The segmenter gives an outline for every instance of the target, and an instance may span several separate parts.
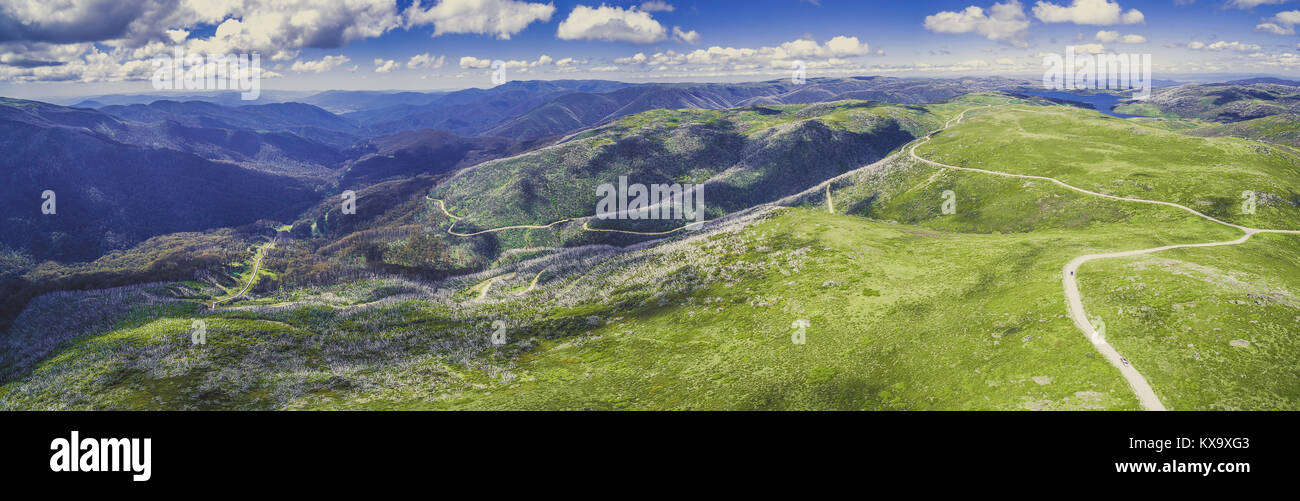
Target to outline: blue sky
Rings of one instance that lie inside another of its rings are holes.
[[[152,57],[182,47],[191,51],[261,54],[264,89],[447,89],[491,86],[489,64],[506,60],[509,79],[587,78],[632,81],[750,81],[788,76],[795,61],[803,63],[809,76],[886,75],[902,76],[1041,75],[1043,55],[1074,46],[1080,51],[1152,54],[1156,79],[1198,74],[1300,75],[1300,0],[1190,0],[898,1],[804,0],[636,1],[420,0],[352,0],[348,1],[272,0],[7,0],[0,8],[0,94],[23,96],[151,91]]]

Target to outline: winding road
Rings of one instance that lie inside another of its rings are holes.
[[[1006,177],[1045,181],[1087,195],[1118,201],[1159,205],[1180,209],[1203,219],[1242,231],[1245,235],[1233,241],[1172,245],[1146,249],[1109,253],[1086,254],[1072,260],[1062,269],[1062,281],[1070,316],[1076,326],[1092,343],[1095,349],[1120,371],[1131,387],[1145,410],[1167,410],[1147,381],[1104,337],[1088,319],[1077,284],[1077,272],[1083,264],[1095,260],[1129,257],[1177,249],[1237,245],[1245,243],[1255,235],[1261,233],[1300,234],[1300,230],[1283,230],[1250,228],[1221,220],[1176,203],[1111,195],[1080,188],[1051,177],[1018,174],[948,165],[923,158],[915,152],[918,147],[928,142],[936,135],[962,122],[972,110],[992,108],[995,104],[968,108],[946,122],[942,128],[931,132],[905,149],[911,159],[940,168]],[[623,233],[638,235],[665,235],[678,232],[706,222],[702,221],[664,232],[642,232],[592,228],[588,225],[593,217],[566,218],[546,225],[520,225],[497,228],[471,233],[458,233],[454,231],[455,222],[463,219],[450,213],[442,200],[426,196],[427,200],[436,201],[444,214],[454,221],[447,231],[454,236],[467,237],[514,229],[544,229],[572,221],[583,221],[583,231]],[[825,183],[827,208],[830,213],[835,212],[829,184],[833,179]],[[872,165],[877,165],[901,153],[901,151]],[[836,178],[846,176],[857,171],[851,171]]]
[[[219,304],[231,301],[244,295],[256,281],[261,262],[265,254],[266,247],[265,246],[258,249],[249,281],[238,293],[228,298],[216,301],[211,304],[211,308],[215,309]]]
[[[1179,204],[1169,202],[1114,196],[1083,189],[1049,177],[1016,174],[980,169],[953,166],[929,160],[916,154],[916,148],[927,142],[935,135],[960,123],[971,110],[988,108],[992,105],[966,109],[940,129],[933,132],[911,146],[907,151],[913,159],[936,167],[1008,177],[1048,181],[1068,189],[1089,195],[1120,201],[1161,205],[1177,208],[1212,222],[1240,230],[1246,233],[1240,238],[1232,241],[1162,246],[1154,248],[1120,252],[1082,255],[1072,260],[1062,269],[1062,279],[1070,315],[1075,324],[1088,338],[1099,352],[1116,367],[1130,384],[1144,409],[1162,411],[1166,409],[1144,377],[1115,350],[1096,329],[1089,320],[1083,305],[1076,278],[1079,266],[1093,260],[1128,257],[1176,249],[1236,245],[1243,244],[1256,234],[1265,233],[1300,234],[1300,230],[1281,230],[1249,228],[1220,220]]]
[[[568,222],[583,221],[582,230],[590,232],[603,232],[650,236],[666,235],[685,230],[694,226],[704,224],[709,221],[701,221],[690,223],[676,229],[660,232],[642,232],[623,230],[592,228],[589,225],[594,216],[589,216],[563,219],[544,225],[519,225],[502,227],[470,233],[458,233],[454,231],[455,223],[464,218],[451,214],[447,209],[443,200],[425,196],[426,200],[437,202],[441,210],[445,215],[453,220],[453,225],[446,230],[449,234],[460,237],[469,237],[515,229],[545,229]]]

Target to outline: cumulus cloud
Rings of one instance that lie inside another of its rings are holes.
[[[490,67],[492,61],[488,59],[481,59],[470,56],[460,58],[459,65],[461,68],[480,69]]]
[[[408,69],[429,68],[437,69],[443,67],[445,63],[445,56],[441,55],[435,57],[428,53],[413,56],[407,61],[406,66]]]
[[[1293,26],[1284,26],[1270,22],[1265,22],[1257,25],[1256,27],[1256,31],[1278,35],[1293,35],[1296,33]]]
[[[1095,38],[1098,42],[1107,43],[1113,43],[1136,44],[1145,43],[1148,41],[1144,36],[1133,34],[1122,35],[1116,31],[1109,31],[1103,30],[1096,33]]]
[[[581,5],[576,6],[566,19],[559,24],[556,37],[566,40],[577,40],[582,39],[626,42],[640,44],[656,43],[667,39],[668,30],[647,11],[639,10],[635,7],[627,8],[603,5],[595,8]],[[699,34],[693,32],[692,38],[698,39]]]
[[[319,2],[307,0],[8,0],[0,5],[0,42],[43,42],[60,43],[101,42],[114,46],[134,48],[156,41],[176,43],[179,34],[199,25],[217,25],[217,33],[209,38],[190,42],[206,42],[206,48],[222,48],[214,53],[258,51],[272,53],[303,48],[336,48],[355,40],[378,36],[398,26],[400,21],[395,2],[388,0],[352,0],[345,2]]]
[[[312,61],[296,61],[291,65],[290,70],[296,72],[305,72],[320,73],[332,70],[350,61],[349,57],[342,55],[335,56],[326,56],[320,60]]]
[[[93,43],[75,44],[49,44],[41,42],[12,42],[0,44],[0,67],[0,80],[15,82],[112,82],[128,80],[148,80],[156,70],[151,59],[132,59],[128,57],[136,51],[120,48],[102,50]],[[282,75],[264,68],[251,68],[247,70],[258,78],[278,78]]]
[[[1294,69],[1300,67],[1300,55],[1289,52],[1278,54],[1273,54],[1255,53],[1249,55],[1249,62],[1262,67],[1281,69]]]
[[[621,64],[642,64],[646,62],[649,58],[643,53],[638,53],[633,56],[624,57],[615,59],[614,62]]]
[[[588,60],[568,57],[557,60],[543,53],[538,59],[532,61],[522,60],[503,60],[505,67],[515,71],[524,72],[531,70],[543,70],[550,72],[563,73],[577,71],[577,67],[588,64]],[[471,56],[461,57],[459,64],[461,68],[470,69],[484,69],[492,67],[494,61],[489,59],[482,59]]]
[[[552,3],[532,3],[513,0],[439,0],[432,6],[426,9],[422,8],[420,0],[416,0],[405,12],[407,28],[432,24],[435,29],[434,37],[447,34],[482,34],[493,35],[500,39],[507,40],[534,22],[549,22],[556,9]]]
[[[374,64],[376,67],[374,71],[378,73],[387,73],[401,66],[394,60],[387,60],[380,58],[374,59]]]
[[[788,70],[795,61],[802,61],[807,69],[840,68],[851,68],[855,66],[848,58],[872,55],[869,45],[855,37],[837,36],[824,43],[804,39],[787,42],[777,46],[767,46],[755,48],[715,46],[683,53],[670,50],[651,54],[641,53],[614,59],[617,64],[649,70],[663,70],[674,67],[708,68],[721,71],[758,71],[764,69]]]
[[[211,38],[189,41],[189,49],[209,53],[228,53],[261,52],[277,60],[295,57],[299,48],[338,48],[357,40],[377,37],[401,25],[395,3],[382,0],[356,0],[345,2],[316,2],[308,0],[250,0],[243,2],[205,2],[201,0],[186,0],[193,7],[196,22],[217,24],[216,30]]]
[[[674,26],[673,29],[673,38],[681,42],[694,45],[698,43],[701,37],[699,33],[693,30],[687,31],[682,30],[680,27]]]
[[[929,31],[946,34],[960,34],[975,33],[992,40],[1010,43],[1021,46],[1025,45],[1023,38],[1029,26],[1029,21],[1024,12],[1023,7],[1018,0],[1012,0],[1008,2],[995,4],[987,11],[979,6],[970,6],[961,11],[944,11],[926,17],[923,26]]]
[[[169,19],[175,17],[188,17],[190,22],[195,15],[181,16],[177,2],[164,0],[6,0],[0,7],[0,42],[35,42],[62,43],[99,42],[109,40],[132,40],[142,44],[150,40],[162,40],[165,27],[159,27],[157,21],[169,20],[168,24],[176,24],[178,20]]]
[[[1254,52],[1262,49],[1261,45],[1253,44],[1249,44],[1235,41],[1231,42],[1223,41],[1219,41],[1207,44],[1200,42],[1191,42],[1186,46],[1190,49],[1197,50],[1222,51],[1227,50],[1241,52]]]
[[[1283,11],[1270,18],[1263,19],[1264,22],[1256,26],[1256,30],[1258,31],[1280,35],[1295,35],[1295,26],[1300,23],[1300,11]]]
[[[71,81],[92,82],[148,79],[153,57],[179,47],[192,54],[230,54],[259,53],[264,60],[283,61],[294,59],[303,48],[337,48],[357,40],[379,36],[401,25],[395,2],[388,0],[350,0],[346,2],[316,2],[307,0],[8,0],[0,4],[0,52],[30,51],[31,56],[11,59],[10,67],[26,66],[19,70],[10,69],[0,72],[0,80],[21,81]],[[192,37],[198,27],[215,27],[207,37]],[[64,48],[57,51],[41,50],[46,43]],[[42,59],[42,54],[59,56],[56,60]],[[312,68],[309,60],[298,68]],[[263,70],[263,78],[276,73]]]
[[[1124,12],[1118,3],[1108,0],[1073,0],[1069,6],[1059,5],[1044,1],[1038,1],[1033,9],[1034,17],[1045,23],[1071,23],[1083,25],[1101,25],[1106,26],[1120,24],[1141,24],[1145,22],[1144,14],[1135,8]]]

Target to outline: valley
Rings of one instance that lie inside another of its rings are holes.
[[[9,243],[3,280],[48,283],[46,291],[22,302],[5,334],[0,407],[8,409],[672,409],[1004,410],[1300,409],[1296,368],[1296,243],[1300,206],[1289,200],[1300,187],[1294,151],[1227,132],[1207,137],[1178,120],[1125,119],[977,86],[975,90],[934,99],[924,94],[882,102],[830,97],[826,102],[768,102],[713,108],[652,109],[573,124],[540,135],[466,136],[420,130],[360,139],[293,183],[309,194],[297,208],[222,231],[220,221],[200,223],[201,235],[161,234],[85,262],[35,264],[31,248]],[[595,220],[599,186],[623,175],[648,183],[700,183],[707,194],[707,221]],[[357,213],[342,213],[337,201],[340,189],[357,189]],[[104,286],[75,289],[45,277],[85,277]],[[286,125],[288,133],[326,146],[331,136]],[[216,157],[211,161],[258,174],[258,162]],[[206,345],[190,343],[195,318],[206,322]],[[357,125],[329,133],[386,132],[343,115]],[[1258,209],[1245,213],[1240,195],[1255,192]],[[150,119],[136,112],[122,127]],[[518,116],[547,112],[546,103]]]

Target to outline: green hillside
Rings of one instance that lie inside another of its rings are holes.
[[[97,322],[106,326],[64,345],[51,356],[11,362],[19,376],[0,387],[0,408],[535,409],[1096,409],[1137,410],[1140,404],[1120,372],[1103,359],[1068,317],[1060,272],[1067,261],[1085,254],[1232,240],[1242,233],[1171,207],[1103,199],[1041,181],[938,168],[899,157],[864,170],[833,154],[812,168],[797,161],[800,141],[822,137],[819,148],[897,128],[910,137],[890,147],[871,146],[882,155],[972,109],[966,119],[917,149],[921,156],[956,166],[1047,176],[1102,193],[1181,203],[1226,220],[1250,226],[1300,229],[1300,211],[1280,195],[1300,189],[1296,160],[1288,151],[1243,139],[1194,137],[1157,124],[1115,119],[1074,108],[1031,106],[999,96],[977,95],[937,105],[901,108],[856,102],[725,111],[657,111],[636,115],[538,152],[487,163],[432,191],[475,227],[546,222],[590,214],[584,196],[607,177],[645,172],[671,180],[708,178],[735,164],[726,152],[767,151],[733,197],[709,200],[734,218],[709,228],[631,250],[599,245],[506,251],[482,272],[426,282],[371,274],[313,286],[281,286],[214,311],[188,300],[142,301],[143,289],[82,298],[85,312],[116,311]],[[1294,235],[1259,235],[1244,245],[1177,251],[1089,263],[1080,269],[1080,287],[1088,312],[1106,322],[1109,341],[1141,372],[1169,409],[1300,409],[1295,385],[1300,284]],[[25,328],[76,319],[77,311],[20,318]],[[1247,188],[1263,193],[1256,214],[1240,214],[1238,195]],[[792,179],[809,191],[767,192],[760,188],[772,177]],[[196,318],[207,323],[207,346],[189,343]],[[793,207],[745,208],[789,194]],[[283,275],[283,262],[267,257],[268,275]],[[955,194],[956,214],[941,211],[948,190]],[[501,249],[518,246],[502,233]],[[565,228],[578,243],[584,231]],[[817,184],[842,172],[827,188]],[[802,324],[804,344],[793,342]]]
[[[710,219],[797,193],[829,178],[875,161],[918,136],[938,127],[943,121],[927,109],[856,101],[809,105],[756,107],[731,110],[657,110],[637,114],[579,135],[567,142],[505,159],[487,162],[460,174],[435,188],[429,196],[442,201],[462,218],[456,230],[462,232],[516,225],[543,225],[566,218],[593,216],[597,208],[597,186],[627,176],[630,184],[706,184],[706,206]],[[579,232],[571,231],[544,241],[553,246],[586,237]],[[500,236],[507,248],[524,246],[523,231]],[[682,225],[678,221],[650,227],[662,230]],[[638,229],[610,223],[600,227]]]

